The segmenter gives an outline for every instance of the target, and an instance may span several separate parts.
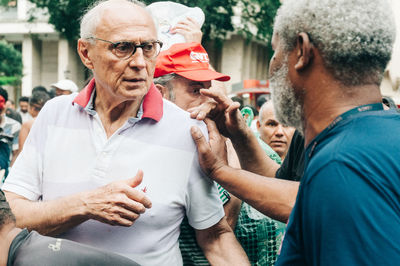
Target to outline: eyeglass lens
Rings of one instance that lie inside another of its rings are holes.
[[[143,53],[144,57],[148,59],[152,59],[154,58],[159,54],[161,47],[160,43],[153,41],[155,42],[146,42],[139,45],[137,45],[131,42],[120,42],[115,44],[114,47],[114,52],[117,57],[122,59],[126,59],[133,55],[136,52],[137,48],[142,48]]]

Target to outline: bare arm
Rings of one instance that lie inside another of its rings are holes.
[[[280,166],[266,154],[258,142],[258,140],[249,127],[245,127],[243,131],[240,136],[232,137],[231,139],[233,146],[237,152],[238,156],[242,169],[261,175],[271,177],[275,177],[276,172]]]
[[[18,155],[21,152],[24,145],[26,139],[28,135],[33,124],[33,119],[22,124],[21,129],[19,135],[19,146]]]
[[[244,120],[238,109],[240,104],[234,102],[220,91],[212,89],[207,90],[201,90],[201,93],[213,99],[217,104],[214,108],[210,109],[211,106],[201,106],[197,109],[191,111],[191,118],[203,119],[206,112],[210,117],[215,122],[220,132],[231,140],[240,162],[241,168],[265,176],[274,177],[279,165],[265,154],[262,148],[259,144],[256,137],[252,132],[250,128],[246,125]]]
[[[219,142],[215,140],[218,131],[212,121],[206,120],[210,138],[210,143],[207,142],[199,129],[195,127],[192,128],[192,136],[198,148],[199,158],[200,163],[203,169],[208,176],[216,181],[230,192],[248,203],[255,208],[266,215],[274,219],[286,222],[296,199],[299,183],[295,182],[270,178],[243,170],[229,167],[223,159],[215,151],[220,149],[215,147]]]
[[[298,182],[283,180],[272,178],[268,178],[243,170],[232,168],[228,166],[224,166],[214,172],[212,178],[218,182],[233,194],[264,214],[274,219],[286,223],[296,200],[299,184]]]
[[[31,201],[21,196],[14,193],[5,191],[6,196],[12,210],[16,217],[18,227],[37,231],[42,234],[49,235],[57,235],[89,219],[94,219],[107,224],[125,226],[131,226],[141,213],[144,213],[146,208],[151,208],[151,201],[146,197],[142,191],[133,188],[142,182],[143,172],[139,171],[135,178],[114,182],[107,185],[91,191],[83,192],[49,201],[39,202]]]
[[[237,223],[238,217],[240,213],[241,208],[242,200],[241,200],[232,194],[230,194],[230,200],[224,205],[224,209],[226,218],[229,225],[232,229],[233,231],[235,228]]]
[[[247,257],[244,251],[236,239],[231,228],[229,226],[224,216],[216,225],[204,230],[196,230],[196,238],[199,245],[202,249],[206,257],[209,261],[211,265],[250,265]]]
[[[18,137],[18,150],[14,150],[12,153],[12,160],[11,158],[10,166],[14,166],[13,165],[16,159],[22,150],[23,147],[26,139],[29,133],[31,128],[34,121],[33,119],[22,124]]]
[[[237,220],[241,210],[242,200],[230,193],[230,200],[224,205],[224,209],[228,223],[232,229],[233,230],[235,229],[237,222]],[[234,168],[240,169],[241,168],[239,160],[230,140],[226,138],[227,157],[227,161],[228,165]]]

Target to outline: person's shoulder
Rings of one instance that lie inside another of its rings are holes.
[[[175,104],[168,100],[163,99],[164,104],[164,108],[163,119],[164,119],[169,122],[174,121],[180,124],[181,126],[186,127],[194,126],[205,127],[205,122],[190,118],[190,113],[182,109]]]
[[[30,120],[29,120],[23,123],[21,127],[21,129],[25,129],[30,130],[35,120],[36,119],[32,119]]]
[[[44,113],[51,116],[53,115],[58,116],[61,114],[65,114],[65,116],[68,112],[68,110],[70,110],[74,109],[76,104],[72,104],[77,94],[73,93],[74,94],[57,96],[47,101],[40,112],[41,114]]]
[[[67,104],[72,106],[73,104],[73,102],[77,94],[78,93],[72,93],[74,94],[66,95],[57,96],[53,98],[46,102],[46,105],[51,105],[55,106],[62,105],[67,105]]]

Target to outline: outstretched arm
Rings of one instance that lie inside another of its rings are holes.
[[[299,183],[295,182],[270,178],[239,169],[235,169],[228,166],[225,161],[216,151],[221,149],[216,146],[221,145],[220,135],[214,123],[210,120],[206,120],[209,133],[210,142],[208,143],[198,128],[194,126],[191,130],[192,136],[196,144],[198,149],[200,165],[207,175],[225,188],[231,193],[235,195],[266,215],[279,221],[286,222],[293,207],[296,199]]]
[[[4,191],[7,199],[16,218],[18,227],[37,231],[42,234],[49,235],[57,235],[89,219],[94,219],[107,224],[125,226],[130,226],[139,218],[140,214],[145,212],[145,209],[151,207],[150,201],[143,192],[134,188],[141,183],[143,175],[143,171],[139,171],[135,177],[130,179],[114,182],[94,190],[83,192],[69,196],[63,197],[55,200],[39,202],[31,201],[15,193]]]
[[[219,130],[222,134],[230,139],[237,153],[242,169],[265,176],[273,177],[279,166],[277,163],[267,156],[258,142],[256,137],[248,126],[246,125],[244,120],[238,109],[240,104],[234,102],[220,91],[212,89],[208,90],[201,90],[201,93],[213,99],[217,103],[214,108],[210,109],[210,106],[201,106],[197,109],[192,110],[191,117],[199,119],[205,117],[204,113],[208,113],[208,115],[216,124]]]

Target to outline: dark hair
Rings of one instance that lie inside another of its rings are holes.
[[[265,94],[263,94],[259,96],[256,101],[256,104],[258,108],[262,108],[261,107],[264,103],[268,101],[268,96]]]
[[[243,99],[241,97],[237,96],[233,96],[232,98],[231,96],[231,100],[235,102],[239,102],[240,106],[239,108],[242,109],[243,107]]]
[[[31,105],[36,104],[41,106],[41,107],[50,99],[50,95],[49,97],[48,93],[40,91],[37,91],[33,93],[29,100],[29,104]]]
[[[19,98],[19,102],[29,102],[29,97],[25,96],[22,96]]]
[[[39,91],[44,92],[48,94],[48,93],[47,89],[43,86],[39,85],[40,86],[35,86],[32,90],[32,94],[34,94],[34,93]]]
[[[12,212],[10,207],[2,190],[0,188],[0,230],[2,229],[3,225],[6,225],[11,223],[15,224],[16,222],[16,220],[14,215]]]
[[[6,102],[8,99],[8,92],[4,89],[1,87],[0,88],[0,94],[5,100]]]

